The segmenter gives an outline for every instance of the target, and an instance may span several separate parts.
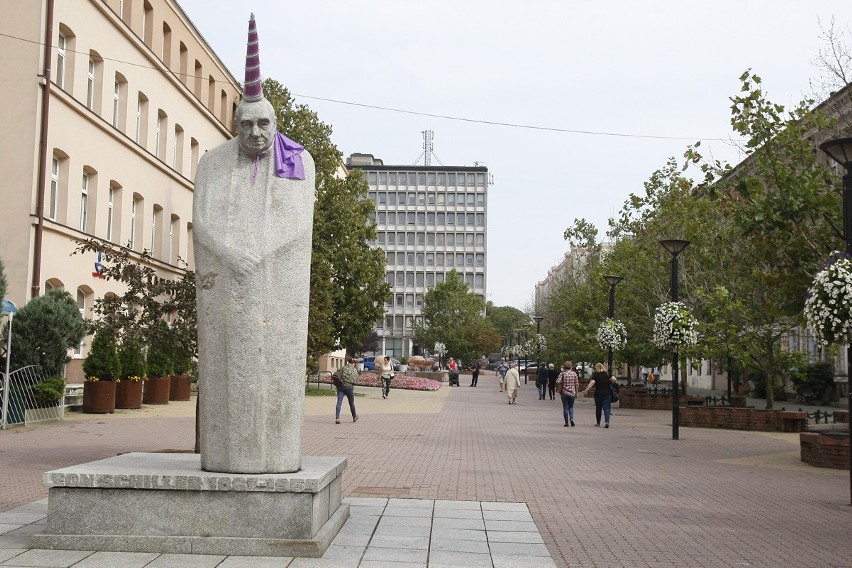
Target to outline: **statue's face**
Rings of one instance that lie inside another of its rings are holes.
[[[267,104],[245,104],[239,109],[237,129],[241,147],[252,155],[256,155],[265,151],[272,145],[275,128],[275,118],[271,106]]]

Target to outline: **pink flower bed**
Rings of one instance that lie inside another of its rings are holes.
[[[391,388],[424,391],[435,391],[441,388],[442,383],[431,379],[410,375],[402,375],[398,374],[391,380]],[[356,386],[381,387],[382,385],[380,376],[373,372],[368,371],[360,374],[357,380]],[[322,376],[318,381],[322,383],[331,383],[331,376]],[[315,382],[312,378],[311,382]]]

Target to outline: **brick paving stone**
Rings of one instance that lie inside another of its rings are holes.
[[[435,514],[454,503],[470,503],[493,521],[516,522],[511,518],[490,515],[489,511],[528,512],[557,567],[592,567],[849,566],[852,553],[848,471],[819,469],[800,463],[797,434],[744,432],[681,427],[679,440],[671,441],[671,412],[614,408],[611,429],[595,428],[593,400],[582,398],[576,404],[575,428],[563,428],[559,401],[538,401],[532,385],[521,385],[518,405],[507,405],[492,376],[482,375],[479,389],[442,389],[436,393],[393,392],[392,398],[383,401],[375,389],[360,389],[358,425],[333,424],[334,399],[307,399],[302,451],[310,455],[345,455],[348,459],[342,490],[344,497],[369,498],[374,507],[386,508],[393,502],[416,498],[432,502]],[[46,497],[42,472],[131,451],[188,450],[194,443],[194,401],[169,409],[131,411],[104,416],[76,416],[59,423],[0,431],[0,512]],[[295,559],[290,568],[357,567],[359,559]],[[358,523],[346,526],[342,534],[372,535],[378,525]],[[0,536],[0,553],[20,547],[23,537]],[[516,568],[501,556],[494,556],[494,565]],[[501,543],[509,532],[491,533]],[[602,538],[608,543],[603,551],[596,539]],[[458,530],[443,536],[457,540]],[[442,563],[430,555],[430,565]]]

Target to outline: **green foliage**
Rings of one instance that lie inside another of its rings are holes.
[[[144,377],[146,373],[146,367],[144,353],[138,341],[126,337],[119,349],[119,357],[121,369],[121,377],[124,381],[130,377]]]
[[[468,286],[455,270],[451,270],[447,275],[445,280],[426,292],[421,313],[423,317],[422,322],[415,322],[414,333],[418,342],[425,346],[433,346],[438,342],[445,343],[447,350],[446,357],[461,358],[465,361],[471,361],[485,353],[497,351],[501,345],[500,333],[482,316],[485,304],[480,296],[469,292]]]
[[[149,339],[146,363],[148,376],[153,377],[164,377],[172,375],[174,371],[174,363],[171,357],[173,350],[170,340],[170,330],[168,324],[161,320],[152,327],[154,332]]]
[[[116,345],[115,336],[107,329],[103,329],[96,333],[92,341],[89,352],[83,363],[83,368],[86,378],[94,377],[102,381],[111,381],[121,378],[121,365],[118,354]]]
[[[61,376],[54,376],[32,386],[32,390],[37,406],[41,408],[46,408],[54,406],[64,396],[66,380]]]
[[[66,290],[52,289],[44,295],[33,299],[20,309],[13,319],[12,330],[10,369],[14,370],[30,365],[39,365],[47,376],[61,375],[64,371],[64,366],[68,359],[67,351],[80,343],[85,335],[85,325],[76,302]],[[3,341],[5,344],[8,325],[4,329]]]
[[[95,252],[102,253],[104,261],[104,275],[107,280],[114,280],[124,284],[124,290],[120,295],[110,294],[95,300],[94,312],[99,317],[89,326],[93,332],[108,330],[123,345],[129,343],[141,346],[159,339],[162,318],[169,318],[172,323],[168,330],[170,340],[169,349],[174,359],[179,360],[182,367],[187,369],[197,353],[197,327],[195,285],[195,274],[191,271],[184,272],[179,279],[172,280],[159,277],[149,263],[152,257],[145,251],[137,259],[131,251],[97,239],[91,239],[80,244],[74,253]],[[133,373],[128,376],[143,376]]]
[[[506,336],[512,333],[516,330],[524,326],[529,325],[530,317],[522,311],[512,306],[495,306],[489,300],[486,307],[486,319],[496,330],[501,337]]]
[[[817,362],[807,366],[805,373],[795,373],[792,377],[793,385],[801,402],[806,403],[816,402],[817,403],[826,403],[827,394],[834,385],[834,375],[832,367],[829,363],[823,362]]]
[[[371,248],[368,243],[376,237],[375,224],[371,219],[375,207],[366,197],[368,185],[359,171],[353,171],[344,180],[339,177],[342,155],[331,141],[331,128],[319,120],[318,116],[305,105],[296,105],[287,89],[274,80],[267,79],[263,85],[265,95],[276,110],[279,130],[304,146],[314,159],[316,167],[316,199],[313,224],[308,341],[308,360],[313,363],[322,354],[340,347],[352,352],[362,347],[364,338],[384,313],[384,304],[391,289],[385,281],[385,259],[383,251]]]

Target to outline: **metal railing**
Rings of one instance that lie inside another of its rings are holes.
[[[10,425],[25,424],[47,421],[61,420],[64,415],[64,396],[52,405],[45,405],[40,403],[33,388],[37,384],[44,382],[48,377],[44,376],[41,366],[27,366],[9,373],[9,382],[8,405],[5,417],[0,417],[0,424]],[[4,399],[3,385],[6,384],[5,373],[0,372],[0,401]]]

